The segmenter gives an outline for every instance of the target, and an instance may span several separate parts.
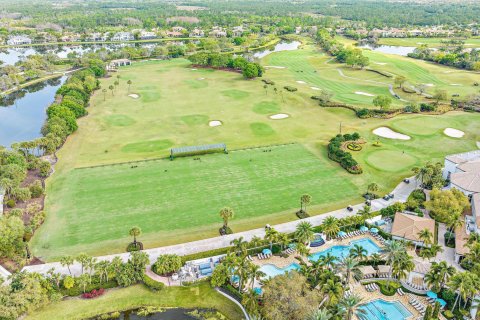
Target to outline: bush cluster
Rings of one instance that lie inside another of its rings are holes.
[[[105,291],[104,288],[97,289],[99,290],[93,289],[92,291],[88,292],[82,294],[82,298],[87,299],[92,299],[100,296],[104,294]]]
[[[328,157],[332,160],[338,162],[345,169],[350,173],[357,174],[362,174],[362,169],[356,160],[352,156],[349,152],[344,151],[341,147],[345,141],[357,141],[360,137],[358,133],[354,133],[352,134],[338,135],[331,139],[328,145]]]
[[[251,62],[242,57],[235,57],[231,54],[211,53],[200,52],[192,55],[187,58],[195,65],[206,66],[214,68],[228,68],[228,69],[241,71],[243,75],[246,79],[252,79],[258,77],[262,77],[264,70],[260,64]]]
[[[298,90],[296,87],[289,86],[285,86],[284,89],[290,92],[294,92]]]
[[[165,286],[165,284],[160,282],[158,282],[150,278],[148,275],[144,274],[143,276],[143,280],[142,280],[145,285],[146,286],[153,291],[158,291],[162,290]]]

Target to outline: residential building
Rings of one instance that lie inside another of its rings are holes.
[[[104,33],[104,34],[96,32],[97,33],[93,33],[87,36],[86,39],[87,41],[98,42],[104,42],[108,40],[109,33]]]
[[[183,33],[185,30],[186,32],[186,29],[180,26],[174,26],[176,27],[172,27],[172,31],[174,32],[178,32]]]
[[[157,38],[157,34],[154,32],[142,30],[139,34],[139,38],[143,40],[153,39]]]
[[[476,150],[458,154],[449,155],[445,157],[443,175],[444,179],[450,180],[450,184],[447,188],[457,188],[467,195],[472,195],[480,192],[480,150]]]
[[[423,241],[419,236],[420,231],[427,229],[433,234],[435,234],[435,222],[432,218],[422,217],[418,216],[416,213],[404,212],[397,212],[394,219],[391,232],[393,239],[400,240],[405,240],[409,241],[413,243],[417,246],[423,246],[425,245]]]
[[[205,35],[204,31],[203,30],[198,28],[194,28],[190,33],[189,36],[192,37],[204,37]]]
[[[222,37],[226,37],[227,35],[227,33],[223,28],[216,26],[214,27],[213,27],[211,32],[209,34],[210,36],[218,38]]]
[[[237,26],[232,29],[232,34],[234,37],[238,37],[242,36],[242,35],[245,31],[243,27],[244,26]]]
[[[19,35],[17,36],[12,36],[7,40],[7,44],[10,45],[20,45],[31,44],[32,42],[32,40],[27,36],[23,35]]]
[[[132,33],[128,32],[116,32],[112,38],[112,41],[130,41],[134,40],[134,37]]]
[[[115,70],[119,67],[124,66],[128,66],[132,64],[131,60],[127,59],[116,59],[116,60],[109,61],[111,62],[107,65],[107,70]]]

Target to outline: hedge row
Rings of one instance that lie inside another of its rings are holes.
[[[351,153],[343,150],[341,145],[346,141],[356,141],[360,137],[358,133],[348,134],[342,135],[340,134],[331,139],[328,148],[328,157],[332,160],[337,162],[345,169],[350,173],[355,174],[361,174],[363,171],[357,161],[352,157]]]

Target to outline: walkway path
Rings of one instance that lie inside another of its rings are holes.
[[[434,259],[433,261],[437,262],[446,261],[448,265],[454,266],[458,271],[463,271],[463,269],[459,264],[455,262],[455,249],[453,248],[447,247],[445,244],[445,233],[447,232],[447,228],[445,224],[443,223],[439,223],[438,232],[438,244],[443,248],[443,252],[439,253]]]
[[[236,304],[242,311],[244,315],[246,320],[250,320],[250,318],[248,314],[241,303],[240,303],[229,295],[223,292],[217,288],[215,290],[220,294],[224,296]]]
[[[241,237],[246,241],[250,241],[255,236],[264,238],[265,232],[264,228],[235,233],[230,235],[222,236],[163,247],[148,249],[143,251],[149,254],[151,264],[155,262],[158,256],[167,253],[181,255],[187,255],[226,247],[230,246],[230,242],[234,239]],[[393,190],[394,200],[388,201],[381,199],[374,200],[371,204],[372,211],[377,211],[390,205],[396,202],[405,202],[410,194],[415,188],[416,184],[412,176],[409,184],[402,182]],[[345,209],[341,209],[311,217],[302,220],[310,222],[315,226],[320,225],[325,218],[332,216],[339,218],[355,215],[357,211],[363,208],[364,204],[362,203],[354,206],[351,212]],[[23,270],[45,274],[49,269],[54,268],[56,272],[67,275],[69,273],[68,269],[57,262],[49,263],[24,267]],[[291,233],[295,231],[296,225],[301,221],[297,220],[271,226],[280,232]],[[130,253],[117,254],[97,257],[98,260],[111,260],[116,256],[121,257],[123,261],[127,261],[129,257]],[[81,267],[77,262],[69,268],[74,275],[80,275],[81,271]]]

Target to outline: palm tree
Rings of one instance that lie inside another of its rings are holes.
[[[405,245],[402,241],[394,240],[393,240],[388,243],[387,244],[384,249],[387,264],[390,265],[389,273],[389,277],[387,280],[387,287],[391,286],[390,285],[390,280],[392,273],[393,267],[396,261],[403,255],[407,255],[406,252]]]
[[[309,246],[308,246],[303,243],[300,242],[296,244],[296,250],[299,255],[305,257],[309,255],[310,253],[310,251]]]
[[[108,282],[109,278],[109,273],[110,265],[109,261],[103,260],[102,260],[95,265],[95,269],[99,277],[100,281],[101,283],[105,277],[105,281]]]
[[[334,257],[330,252],[327,252],[327,254],[319,257],[319,260],[322,265],[330,269],[332,269],[338,259],[335,255]]]
[[[464,222],[464,220],[461,214],[462,213],[454,213],[450,215],[449,215],[446,223],[449,229],[449,233],[447,239],[447,244],[450,240],[451,236],[455,229],[456,229],[463,226]]]
[[[354,294],[340,301],[340,305],[345,309],[346,313],[346,320],[351,320],[355,312],[357,314],[358,318],[362,319],[363,318],[367,315],[366,310],[362,309],[363,308],[358,308],[360,305],[362,300],[358,295]]]
[[[272,250],[273,244],[273,243],[278,241],[278,231],[273,228],[270,228],[266,230],[265,238],[264,238],[270,245],[270,250]]]
[[[295,230],[294,236],[295,238],[298,242],[307,243],[313,240],[315,236],[314,233],[313,226],[310,222],[304,221],[301,222],[296,225],[296,232]]]
[[[436,257],[438,253],[443,252],[443,247],[441,245],[437,244],[431,244],[429,250],[428,248],[429,260]]]
[[[282,251],[284,250],[285,246],[287,246],[289,244],[290,240],[289,235],[287,233],[283,233],[279,232],[277,236],[277,242],[280,246]]]
[[[343,258],[340,262],[338,266],[338,269],[345,274],[345,278],[347,281],[347,285],[350,284],[351,277],[352,273],[357,276],[361,275],[360,274],[359,263],[355,258],[350,256],[350,257]]]
[[[371,183],[367,186],[367,194],[373,193],[377,191],[378,191],[379,188],[377,184],[373,182]]]
[[[251,277],[251,286],[253,290],[255,280],[259,281],[264,277],[267,275],[262,271],[260,266],[253,263],[250,263],[249,266],[249,274]]]
[[[247,254],[247,248],[248,242],[244,241],[242,236],[240,238],[232,240],[230,243],[233,247],[234,253],[235,251],[237,255],[241,255],[246,256]]]
[[[479,286],[478,281],[478,276],[468,271],[465,272],[459,272],[452,276],[447,286],[452,290],[457,292],[457,297],[454,304],[452,310],[454,310],[461,297],[466,303],[469,297],[477,292]],[[460,303],[459,306],[460,309]]]
[[[362,209],[357,212],[358,214],[362,216],[366,216],[370,214],[371,212],[371,207],[367,205],[364,205]]]
[[[139,227],[135,226],[129,230],[129,235],[134,237],[134,241],[133,243],[135,248],[137,248],[137,244],[136,237],[141,235],[141,229]]]
[[[87,285],[90,283],[90,278],[87,274],[83,274],[76,278],[76,282],[78,286],[82,288],[83,292],[84,293],[85,293]]]
[[[230,219],[234,217],[234,210],[228,207],[225,207],[221,209],[219,213],[220,216],[223,220],[223,229],[226,231],[228,227],[229,218]]]
[[[265,84],[263,87],[265,90],[266,96],[268,94],[268,90],[266,89],[268,89],[268,85]]]
[[[110,89],[113,97],[114,95],[114,87],[115,86],[111,85],[107,88],[109,88],[109,91]]]
[[[327,301],[327,305],[335,305],[340,299],[343,295],[344,290],[342,285],[341,282],[336,279],[332,278],[330,278],[323,283],[320,289],[321,292],[325,295],[324,299],[322,302],[322,304]]]
[[[332,216],[328,216],[323,222],[321,226],[321,228],[325,234],[326,234],[328,239],[331,239],[335,237],[339,231],[338,219]]]
[[[62,266],[66,266],[68,270],[70,275],[72,275],[70,268],[71,264],[72,266],[74,262],[74,258],[70,256],[65,256],[60,259],[60,263]]]
[[[256,293],[255,293],[252,288],[242,295],[242,299],[241,303],[245,308],[248,313],[248,314],[257,315],[259,314],[258,306],[258,302]]]
[[[333,317],[331,313],[325,308],[323,309],[319,309],[315,310],[311,315],[310,314],[306,320],[329,320],[333,319]]]
[[[419,230],[418,237],[421,241],[422,239],[423,246],[428,245],[432,243],[433,234],[432,233],[428,228],[425,228],[420,231]]]
[[[255,248],[260,246],[264,244],[264,240],[257,236],[253,236],[249,243],[249,248]]]
[[[117,81],[114,81],[114,85],[115,89],[119,84],[119,81],[115,80]]]
[[[130,92],[130,87],[132,83],[132,80],[128,80],[127,82],[128,86],[128,95]]]
[[[308,204],[310,204],[312,197],[308,194],[303,194],[301,197],[300,202],[301,200],[301,207],[300,211],[302,212],[306,212],[306,208]],[[304,209],[305,207],[305,211]]]
[[[351,248],[349,252],[350,256],[357,259],[361,261],[365,259],[367,257],[368,251],[363,247],[357,244],[355,244],[354,247]]]
[[[382,259],[380,255],[381,254],[376,253],[372,253],[374,254],[370,255],[369,259],[372,263],[374,266],[378,265],[378,264]]]
[[[105,89],[102,89],[102,91],[104,95],[104,102],[106,99],[106,95],[107,89],[103,88]]]
[[[437,292],[444,288],[445,283],[447,283],[454,274],[455,274],[456,270],[453,266],[449,266],[446,261],[442,261],[438,263],[433,261],[429,272],[425,276],[425,280],[427,284],[433,288]]]
[[[394,260],[392,268],[392,274],[399,280],[406,278],[409,273],[415,269],[415,264],[413,261],[413,257],[407,254],[401,254]]]
[[[89,256],[85,253],[81,253],[74,259],[77,261],[81,264],[81,272],[82,276],[84,272],[84,269],[88,264],[92,257]]]

